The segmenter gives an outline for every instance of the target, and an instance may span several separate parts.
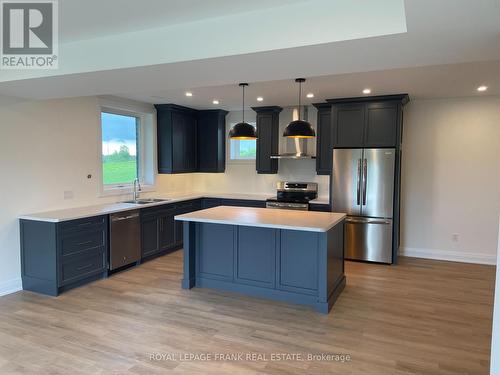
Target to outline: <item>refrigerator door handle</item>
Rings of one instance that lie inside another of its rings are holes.
[[[363,201],[362,205],[366,205],[367,186],[367,159],[363,159]]]
[[[346,221],[346,223],[360,224],[391,224],[392,221],[391,220],[381,219],[368,219],[370,218],[361,219],[347,218]]]
[[[360,193],[361,185],[361,178],[362,180],[361,173],[361,159],[358,159],[357,164],[357,199],[357,205],[360,205],[361,204],[360,199],[361,191]]]

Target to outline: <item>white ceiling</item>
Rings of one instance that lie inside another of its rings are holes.
[[[295,3],[305,2],[309,0],[209,0],[78,0],[62,0],[60,4],[60,33],[62,42],[69,42],[161,27],[228,15],[284,6]]]
[[[407,93],[414,99],[446,97],[457,97],[481,95],[500,95],[500,60],[496,61],[447,65],[421,67],[357,73],[312,77],[308,77],[303,86],[302,102],[307,103],[315,103],[334,98],[363,96],[362,92],[363,88],[371,88],[371,95]],[[228,110],[241,109],[241,88],[236,84],[218,86],[154,91],[145,93],[119,94],[120,96],[135,100],[156,104],[167,103],[174,103],[198,109],[220,108]],[[250,83],[245,92],[247,106],[275,105],[284,106],[295,104],[298,99],[298,87],[294,80],[282,80]],[[486,92],[480,93],[475,89],[481,85],[489,86]],[[193,97],[186,97],[185,91],[192,91]],[[315,98],[306,98],[306,93],[313,93]],[[265,101],[259,102],[255,99],[261,95]],[[219,100],[219,106],[212,103],[213,99]]]
[[[407,92],[414,97],[474,96],[476,86],[485,83],[491,88],[485,94],[499,94],[500,28],[500,0],[404,0],[407,32],[385,34],[377,37],[361,38],[290,48],[272,48],[253,53],[245,53],[170,63],[106,70],[90,69],[85,73],[63,74],[56,76],[31,79],[20,75],[16,81],[0,82],[0,95],[42,99],[90,95],[118,95],[150,102],[174,102],[202,108],[211,107],[211,100],[215,97],[221,100],[222,107],[233,108],[238,106],[240,92],[236,83],[243,81],[250,82],[249,98],[261,95],[266,98],[265,104],[287,105],[296,102],[296,88],[292,79],[299,76],[313,77],[306,82],[305,90],[315,91],[315,103],[329,97],[358,96],[364,86],[371,86],[374,94]],[[177,5],[179,15],[167,20],[171,23],[213,15],[209,6],[190,12],[196,0],[165,2]],[[96,16],[96,33],[128,30],[125,6],[116,16],[121,22],[111,22],[108,30],[104,18]],[[314,0],[306,2],[279,1],[251,2],[257,7],[283,5],[283,10],[326,1]],[[142,13],[136,8],[132,8],[141,21],[132,27],[142,27],[156,24],[152,12],[146,9]],[[68,31],[72,38],[87,37],[93,32],[75,21],[75,27]],[[127,61],[134,58],[135,50],[114,51],[120,58]],[[249,2],[238,2],[225,8],[227,12],[245,11],[249,8],[237,8]],[[259,27],[259,20],[249,16],[248,28]],[[196,94],[188,102],[182,94],[189,89]],[[130,1],[107,0],[98,3],[126,3]],[[87,57],[83,48],[80,59],[85,62]],[[64,0],[70,3],[87,4],[76,0]],[[307,36],[310,30],[302,27],[301,32]],[[372,24],[380,23],[380,17],[374,17]],[[141,7],[153,0],[137,2]],[[277,40],[272,33],[266,39]],[[221,0],[219,9],[227,4]],[[169,11],[166,5],[162,11]],[[387,9],[380,5],[382,12]]]

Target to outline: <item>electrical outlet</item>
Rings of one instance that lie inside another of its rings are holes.
[[[459,242],[459,234],[457,233],[453,233],[451,237],[453,242]]]
[[[64,199],[66,200],[73,199],[74,197],[74,192],[72,191],[64,191]]]

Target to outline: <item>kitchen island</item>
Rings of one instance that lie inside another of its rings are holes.
[[[310,305],[322,313],[328,313],[345,286],[343,245],[344,241],[344,226],[345,214],[326,212],[299,211],[276,209],[221,206],[176,216],[175,220],[184,221],[184,275],[181,286],[186,290],[195,287],[221,289],[259,297],[294,303]]]

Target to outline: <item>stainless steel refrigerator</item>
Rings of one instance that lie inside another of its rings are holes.
[[[351,259],[387,263],[392,263],[394,182],[395,173],[395,149],[334,149],[331,193],[332,197],[332,211],[347,213],[345,232],[345,258]]]

